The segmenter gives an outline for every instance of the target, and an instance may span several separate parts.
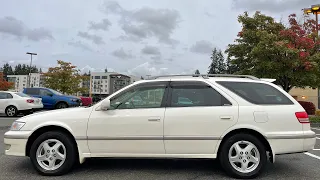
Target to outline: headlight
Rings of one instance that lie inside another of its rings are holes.
[[[13,123],[10,129],[10,130],[14,131],[18,131],[26,124],[24,122],[20,122],[17,121],[13,122]]]

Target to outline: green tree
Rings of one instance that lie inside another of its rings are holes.
[[[218,48],[214,48],[211,55],[210,60],[211,58],[211,63],[209,67],[208,74],[222,74],[226,72],[226,64],[222,51],[217,49]]]
[[[200,74],[200,70],[199,72],[198,68],[195,72],[195,74]]]
[[[314,32],[316,24],[315,21],[309,19],[302,24],[298,24],[295,15],[289,15],[289,26],[287,27],[281,23],[275,21],[272,17],[264,15],[257,11],[251,18],[246,11],[244,14],[239,16],[238,20],[242,25],[242,31],[238,33],[238,36],[234,44],[229,44],[226,51],[230,60],[230,64],[237,66],[236,73],[241,74],[247,74],[256,76],[260,78],[272,78],[277,79],[276,84],[280,85],[284,90],[288,92],[294,87],[301,87],[303,88],[307,86],[316,87],[319,85],[319,72],[318,63],[320,59],[319,48],[319,39],[314,37]]]
[[[80,75],[80,70],[76,69],[76,66],[73,65],[69,62],[65,62],[61,60],[57,60],[58,66],[49,68],[47,73],[44,73],[45,77],[44,83],[46,87],[54,89],[61,92],[61,93],[72,94],[80,92],[83,93],[88,91],[88,89],[86,88],[80,87],[81,82],[86,80],[89,77]]]
[[[13,75],[14,73],[12,67],[12,66],[7,63],[5,63],[2,68],[3,78],[7,80],[7,75]]]
[[[105,71],[106,74],[108,72],[108,68],[106,67],[104,71]]]

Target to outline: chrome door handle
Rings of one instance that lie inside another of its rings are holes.
[[[229,120],[233,117],[229,116],[220,116],[220,119],[223,120]]]
[[[148,120],[148,121],[152,121],[155,122],[160,121],[160,118],[151,118],[149,119]]]

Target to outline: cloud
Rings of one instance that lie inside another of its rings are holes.
[[[108,31],[110,26],[113,24],[107,19],[102,19],[102,21],[97,23],[92,21],[89,22],[89,29],[95,30],[99,30]]]
[[[150,46],[148,45],[144,47],[141,51],[142,54],[151,55],[160,55],[161,53],[159,49],[160,48],[158,48],[154,46]]]
[[[233,0],[233,8],[235,9],[239,9],[247,11],[266,11],[273,12],[277,13],[287,11],[291,11],[293,12],[305,8],[309,7],[313,4],[317,4],[317,0]]]
[[[5,16],[7,17],[0,18],[0,33],[11,35],[16,37],[19,39],[23,39],[25,38],[34,41],[48,40],[52,40],[55,38],[51,35],[53,34],[48,30],[42,27],[33,29],[31,29],[25,25],[22,21],[16,19],[16,18],[9,16]]]
[[[125,32],[125,36],[120,36],[121,39],[126,40],[130,40],[141,41],[153,37],[157,38],[160,43],[174,45],[178,43],[178,41],[171,38],[172,34],[177,27],[180,22],[180,15],[177,10],[167,9],[156,9],[145,7],[135,10],[130,11],[123,8],[116,2],[112,1],[105,4],[104,12],[108,14],[112,13],[120,16],[122,18],[119,22],[123,31]]]
[[[215,15],[209,12],[205,12],[204,14],[209,17],[211,18],[215,17]]]
[[[131,52],[132,51],[125,52],[125,51],[122,46],[121,48],[112,52],[111,54],[116,57],[120,59],[126,60],[124,59],[130,59],[134,58],[134,57]]]
[[[153,66],[153,64],[149,62],[145,62],[145,63],[139,65],[133,68],[126,73],[137,76],[144,76],[148,75],[155,76],[168,74],[168,68],[163,67],[161,68],[160,68]]]
[[[90,34],[86,32],[79,31],[78,34],[78,36],[91,41],[95,44],[99,45],[104,44],[105,44],[105,43],[102,38],[102,37],[95,35]]]
[[[85,44],[81,41],[74,41],[76,42],[72,41],[68,43],[68,45],[83,49],[89,51],[93,51],[93,49],[92,49],[87,45]]]
[[[202,54],[210,54],[211,50],[212,52],[213,47],[212,43],[208,41],[203,40],[201,41],[197,41],[190,49],[190,51],[195,53]]]

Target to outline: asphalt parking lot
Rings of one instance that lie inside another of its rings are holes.
[[[61,180],[79,179],[91,179],[134,180],[148,179],[157,180],[189,180],[224,179],[230,179],[223,171],[218,162],[214,160],[170,160],[130,159],[92,159],[77,167],[70,173],[66,175],[57,177],[51,177],[47,179]],[[276,164],[268,163],[265,171],[258,179],[316,179],[320,179],[320,127],[311,129],[317,133],[318,140],[315,149],[305,154],[282,155],[276,157]],[[45,178],[36,173],[27,157],[14,157],[4,155],[3,136],[8,127],[14,120],[14,118],[0,118],[0,180],[24,180],[26,179],[41,180]]]

